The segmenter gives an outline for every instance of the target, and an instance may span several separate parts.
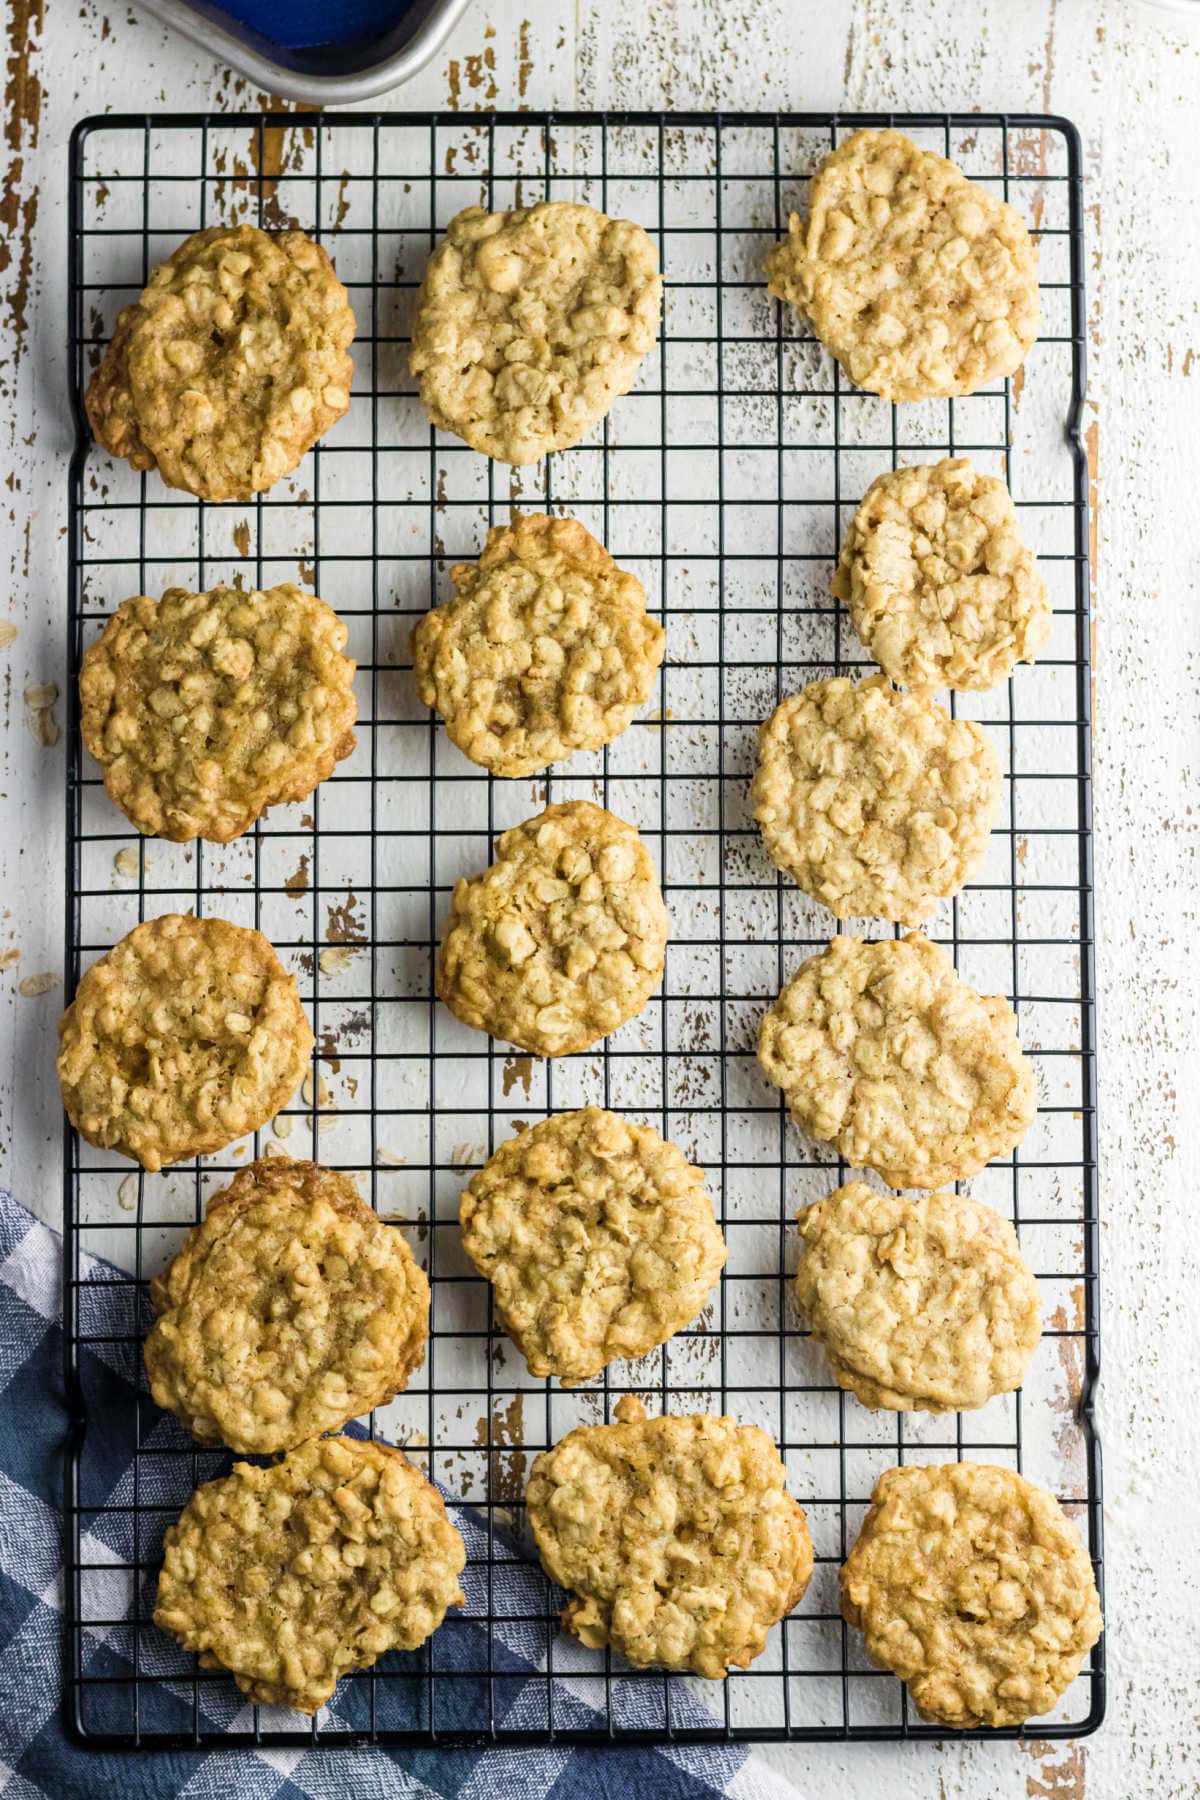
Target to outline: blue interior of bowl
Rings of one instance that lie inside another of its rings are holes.
[[[233,27],[244,27],[272,43],[287,49],[309,49],[330,46],[342,47],[373,38],[394,28],[411,8],[412,0],[222,0],[205,8],[211,14],[225,14]]]

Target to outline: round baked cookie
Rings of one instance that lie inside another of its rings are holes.
[[[221,586],[207,593],[171,588],[158,601],[145,594],[125,601],[84,655],[80,676],[81,732],[86,748],[103,768],[107,792],[139,831],[182,842],[199,837],[219,843],[238,837],[272,804],[304,799],[353,749],[357,705],[352,684],[356,664],[342,654],[348,630],[328,606],[293,585],[283,585],[261,592]]]
[[[880,1193],[860,1182],[850,1182],[798,1215],[802,1244],[795,1285],[797,1304],[815,1339],[825,1347],[837,1383],[872,1409],[941,1412],[982,1407],[994,1395],[1018,1389],[1040,1334],[1040,1305],[1035,1277],[1022,1256],[1013,1227],[995,1211],[967,1197],[942,1192],[920,1197]]]
[[[169,1267],[150,1284],[157,1319],[144,1344],[152,1395],[202,1442],[223,1442],[239,1453],[275,1453],[330,1431],[394,1398],[423,1359],[428,1330],[429,1285],[400,1232],[382,1221],[362,1199],[348,1175],[278,1155],[252,1163],[209,1203],[204,1221],[193,1228]]]
[[[269,1119],[291,1098],[310,1060],[314,1039],[295,985],[264,935],[219,919],[170,914],[139,924],[85,972],[59,1026],[58,1070],[64,1106],[73,1125],[94,1146],[121,1151],[151,1172],[186,1158],[215,1152]]]
[[[111,345],[89,384],[85,404],[95,437],[110,453],[142,471],[157,467],[165,483],[213,502],[248,498],[287,474],[348,407],[353,365],[347,351],[356,327],[347,296],[324,249],[297,230],[270,235],[251,225],[209,227],[190,236],[153,273],[139,300],[119,315]]]
[[[477,1269],[492,1283],[500,1321],[536,1376],[554,1375],[568,1388],[599,1373],[613,1359],[638,1357],[666,1341],[698,1315],[717,1281],[727,1253],[700,1170],[650,1127],[634,1124],[609,1111],[592,1107],[547,1118],[501,1145],[463,1193],[459,1209],[464,1248]]]
[[[1092,1568],[1077,1530],[1056,1499],[1011,1470],[989,1464],[958,1464],[890,1468],[876,1482],[870,1509],[841,1573],[842,1613],[849,1624],[862,1630],[871,1660],[905,1680],[920,1716],[955,1729],[1011,1726],[1047,1712],[1072,1681],[1104,1628]]]
[[[791,215],[788,236],[768,258],[769,292],[807,316],[818,336],[855,384],[892,401],[968,394],[1017,370],[1037,335],[1040,315],[1036,249],[1020,214],[989,191],[966,178],[953,162],[916,146],[898,131],[867,129],[856,132],[825,159],[811,185],[809,219]]]
[[[527,513],[491,530],[480,561],[453,566],[450,573],[457,597],[431,610],[414,628],[411,645],[417,688],[422,702],[441,713],[452,741],[475,762],[506,778],[528,776],[577,751],[599,749],[625,730],[637,709],[649,698],[665,647],[665,632],[647,613],[645,591],[635,576],[619,567],[604,548],[577,520]]]
[[[198,1487],[180,1518],[166,1533],[153,1622],[199,1656],[201,1668],[226,1668],[249,1699],[314,1713],[328,1700],[342,1674],[369,1666],[389,1650],[414,1650],[436,1631],[449,1607],[464,1603],[458,1580],[467,1559],[461,1535],[447,1517],[443,1498],[397,1448],[378,1440],[329,1437],[306,1442],[269,1467],[237,1462],[229,1475]]]
[[[575,1595],[563,1612],[563,1626],[590,1648],[614,1647],[636,1665],[656,1665],[719,1680],[731,1666],[746,1667],[764,1650],[769,1630],[799,1604],[813,1571],[813,1550],[804,1511],[785,1489],[786,1471],[774,1442],[761,1428],[707,1415],[647,1419],[640,1400],[627,1395],[616,1405],[617,1424],[576,1428],[534,1462],[526,1494],[529,1519],[546,1572]]]
[[[669,922],[652,860],[635,827],[588,801],[557,803],[499,837],[496,860],[480,877],[458,880],[437,963],[436,992],[461,1021],[537,1056],[562,1056],[580,1052],[638,1014],[662,979]]]
[[[839,918],[872,916],[916,925],[929,916],[938,901],[959,891],[982,861],[1001,797],[1002,779],[998,760],[983,731],[971,721],[955,720],[924,695],[901,694],[880,674],[857,684],[845,677],[816,681],[783,702],[759,730],[759,762],[750,795],[770,859]]]
[[[845,537],[831,587],[834,597],[846,603],[853,623],[866,648],[894,682],[911,689],[987,690],[1008,677],[1017,662],[1034,660],[1049,638],[1053,621],[1046,588],[1033,554],[1024,546],[1013,500],[1002,480],[978,474],[965,457],[885,472],[871,484]]]
[[[430,260],[418,298],[411,353],[411,369],[432,422],[497,460],[518,466],[534,462],[550,451],[575,445],[631,386],[641,361],[657,340],[663,290],[654,243],[639,224],[609,218],[589,206],[565,201],[542,201],[531,207],[491,214],[474,205],[457,214]]]
[[[995,1157],[1010,1153],[1026,1134],[1037,1112],[1034,1073],[1018,1042],[1016,1017],[1002,996],[981,996],[959,979],[949,954],[919,933],[872,943],[840,935],[803,964],[765,1015],[759,1034],[758,1058],[770,1080],[781,1089],[796,1121],[811,1138],[831,1144],[850,1165],[875,1169],[891,1187],[931,1189],[974,1175]]]

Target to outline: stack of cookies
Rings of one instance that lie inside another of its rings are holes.
[[[167,1537],[155,1620],[254,1699],[316,1711],[345,1672],[425,1641],[461,1596],[465,1550],[437,1491],[391,1446],[337,1433],[402,1390],[424,1355],[431,1295],[408,1246],[336,1171],[275,1156],[240,1172],[151,1288],[157,1318],[144,1346],[152,1394],[198,1441],[281,1458],[201,1486]],[[849,1181],[801,1214],[796,1303],[851,1404],[896,1411],[971,1409],[1019,1386],[1041,1333],[1037,1286],[1009,1222],[952,1187],[1018,1147],[1036,1115],[1035,1080],[1006,1000],[967,987],[939,945],[915,931],[877,941],[839,935],[795,972],[762,1020],[758,1057],[804,1133],[901,1193]],[[1000,803],[1003,772],[984,732],[935,703],[934,691],[990,689],[1044,647],[1051,624],[1045,589],[1005,485],[952,458],[881,474],[855,511],[831,584],[881,673],[811,682],[764,722],[750,800],[769,858],[832,916],[918,927],[979,868]],[[705,1415],[652,1418],[627,1394],[609,1424],[578,1427],[535,1460],[525,1500],[543,1566],[572,1596],[562,1619],[584,1644],[710,1678],[749,1664],[807,1589],[813,1544],[776,1444],[757,1426]],[[356,709],[344,625],[315,594],[224,587],[126,599],[85,656],[81,730],[115,804],[144,833],[226,843],[273,805],[307,796],[353,750]],[[86,400],[96,437],[114,455],[210,501],[260,493],[294,466],[348,407],[353,314],[326,254],[301,233],[237,227],[189,237],[124,312]],[[532,1374],[573,1386],[664,1344],[703,1314],[727,1255],[703,1173],[649,1126],[590,1106],[544,1119],[500,1146],[461,1194],[462,1243]],[[1089,1559],[1057,1502],[1007,1469],[964,1463],[885,1473],[842,1573],[842,1612],[927,1718],[951,1726],[1016,1723],[1052,1707],[1102,1629]],[[1018,214],[895,131],[858,131],[826,160],[769,266],[770,292],[802,313],[854,384],[898,402],[967,393],[1016,371],[1038,331],[1036,252]],[[431,258],[418,300],[410,364],[431,421],[484,455],[518,466],[578,442],[630,387],[657,337],[664,285],[648,233],[577,203],[547,201],[501,213],[460,212]],[[294,1093],[314,1046],[295,983],[262,935],[217,919],[168,916],[142,923],[87,971],[62,1022],[59,1065],[66,1111],[84,1137],[156,1170],[256,1131]],[[513,513],[411,634],[415,687],[463,755],[498,779],[528,778],[613,741],[650,699],[666,643],[641,584],[576,519]],[[585,1052],[640,1013],[662,981],[670,921],[650,851],[634,827],[600,805],[557,802],[501,835],[491,866],[455,887],[436,965],[436,995],[463,1024],[541,1058]]]

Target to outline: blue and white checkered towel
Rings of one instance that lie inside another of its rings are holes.
[[[0,1792],[6,1800],[155,1800],[185,1796],[190,1800],[343,1800],[409,1796],[425,1800],[616,1800],[616,1796],[655,1800],[795,1800],[795,1792],[742,1749],[733,1747],[493,1750],[261,1749],[153,1754],[83,1749],[69,1741],[62,1725],[62,1464],[67,1417],[63,1397],[60,1293],[61,1245],[58,1237],[0,1189]],[[130,1672],[111,1631],[85,1632],[84,1669],[120,1677]],[[114,1446],[110,1498],[118,1503],[130,1480],[126,1457]],[[125,1288],[113,1287],[113,1335],[126,1329],[114,1311]],[[92,1318],[88,1335],[103,1336],[101,1322]],[[124,1380],[110,1365],[105,1380]]]

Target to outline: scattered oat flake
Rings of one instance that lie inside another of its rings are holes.
[[[301,1098],[306,1105],[311,1106],[315,1103],[319,1109],[330,1105],[330,1091],[323,1076],[317,1075],[315,1086],[311,1069],[305,1076],[301,1088]]]
[[[294,1124],[293,1115],[281,1114],[274,1119],[272,1128],[278,1138],[286,1138],[291,1134]]]
[[[0,970],[4,970],[15,965],[19,961],[21,952],[17,947],[8,947],[0,951]]]
[[[287,1153],[283,1145],[279,1143],[275,1140],[271,1138],[265,1145],[262,1153],[264,1157],[286,1156]]]
[[[114,868],[120,875],[136,879],[140,867],[138,851],[130,847],[125,847],[116,853],[114,857]]]
[[[317,1119],[317,1128],[318,1134],[323,1134],[330,1130],[339,1122],[336,1113],[325,1112]]]
[[[123,1209],[131,1211],[136,1209],[138,1190],[138,1178],[136,1174],[129,1174],[122,1181],[117,1192],[118,1205]]]
[[[322,973],[332,975],[343,971],[350,966],[354,954],[352,949],[346,945],[337,944],[327,946],[321,950],[318,960]]]
[[[19,991],[22,996],[29,998],[35,998],[43,995],[60,985],[61,977],[52,973],[40,973],[25,977],[19,984]]]
[[[379,1147],[376,1152],[376,1162],[397,1166],[401,1166],[407,1164],[407,1158],[387,1148]]]
[[[52,707],[59,697],[59,687],[53,683],[28,685],[24,690],[23,697],[25,704],[33,709],[40,710]]]
[[[29,707],[26,711],[26,722],[32,736],[43,748],[53,748],[60,742],[62,734],[61,728],[50,708],[37,708]]]
[[[0,649],[9,647],[16,641],[18,634],[18,626],[12,620],[0,620]]]

